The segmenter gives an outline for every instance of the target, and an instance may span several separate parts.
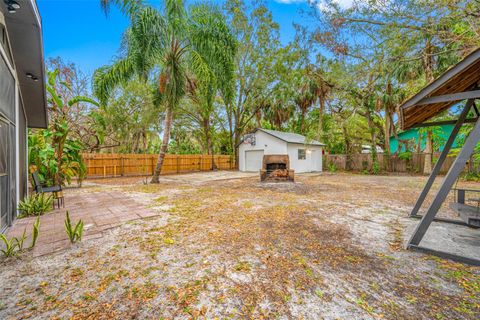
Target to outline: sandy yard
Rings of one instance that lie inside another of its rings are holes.
[[[140,178],[131,178],[88,181],[83,189],[71,189],[66,192],[72,197],[105,193],[134,198],[146,208],[156,211],[156,215],[125,222],[103,232],[101,237],[89,239],[56,252],[37,256],[28,251],[17,257],[0,260],[0,319],[344,319],[480,319],[480,269],[405,250],[404,245],[417,221],[406,218],[427,178],[420,177],[335,174],[297,175],[297,183],[259,183],[256,175],[229,174],[221,173],[211,178],[203,174],[163,177],[161,185],[143,185]],[[436,223],[424,241],[433,245],[440,243],[442,230],[458,238],[469,237],[471,246],[465,249],[462,243],[454,241],[450,250],[479,253],[480,234],[478,230],[455,226],[455,231]],[[91,209],[101,216],[103,206]],[[452,216],[451,212],[444,207],[441,215]],[[124,209],[135,211],[134,205]]]

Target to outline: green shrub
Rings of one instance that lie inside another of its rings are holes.
[[[35,194],[27,197],[22,201],[18,204],[18,210],[21,212],[20,217],[23,217],[35,215],[39,216],[52,209],[53,199],[53,195],[47,195],[42,193],[40,194]]]
[[[365,173],[365,170],[368,174],[368,168],[369,164],[368,161],[363,160],[362,163],[362,169]]]
[[[398,154],[398,158],[401,160],[409,161],[412,160],[412,153],[409,151],[405,151],[407,152],[402,152]]]
[[[381,170],[380,165],[378,161],[375,161],[372,166],[372,173],[376,175],[376,174],[380,173]]]
[[[4,248],[0,248],[0,250],[5,257],[9,257],[13,256],[17,254],[18,240],[17,238],[13,237],[9,239],[3,234],[0,234],[0,241],[1,239],[4,245]]]
[[[463,175],[463,179],[467,181],[480,181],[480,173],[474,172],[467,172]]]
[[[23,249],[24,242],[26,238],[26,231],[25,229],[21,237],[11,237],[9,240],[4,234],[0,234],[0,238],[4,244],[4,248],[0,250],[5,257],[10,257],[15,255],[19,252],[24,250]]]
[[[7,238],[4,234],[0,234],[0,240],[2,240],[4,248],[0,248],[0,250],[5,257],[11,257],[24,250],[24,243],[26,239],[26,228],[21,237],[15,237]],[[33,248],[35,246],[39,233],[39,227],[40,221],[38,217],[33,225],[32,240],[31,244],[29,248]]]
[[[337,167],[335,163],[332,162],[328,164],[328,170],[331,172],[335,172],[337,171]]]
[[[65,226],[66,232],[69,238],[71,243],[74,243],[80,241],[82,237],[84,224],[82,220],[79,220],[75,226],[74,228],[70,219],[70,218],[68,210],[66,213]]]

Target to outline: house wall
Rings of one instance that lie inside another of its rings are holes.
[[[28,170],[27,147],[28,140],[27,122],[25,112],[23,105],[21,101],[21,97],[19,95],[18,104],[18,121],[17,125],[18,133],[18,169],[18,194],[17,199],[20,200],[24,199],[27,195],[28,191]]]
[[[255,150],[263,150],[265,155],[285,154],[289,154],[290,168],[298,173],[307,172],[317,172],[322,171],[322,146],[306,146],[302,144],[298,144],[288,143],[269,134],[258,130],[255,134],[255,138],[256,142],[254,146],[242,143],[239,147],[239,171],[245,171],[246,167],[245,168],[246,151]],[[298,149],[306,149],[306,160],[298,160]]]
[[[18,202],[26,193],[26,129],[27,123],[24,110],[20,102],[20,92],[18,78],[14,66],[10,57],[9,49],[7,40],[0,42],[0,123],[1,127],[0,148],[0,206],[1,212],[0,227],[0,231],[11,225],[17,214],[17,209]],[[0,12],[0,24],[3,24],[3,18]]]
[[[318,172],[322,171],[322,146],[306,146],[302,144],[296,144],[288,143],[288,152],[290,163],[290,167],[295,170],[296,173],[311,172]],[[306,159],[300,160],[298,156],[298,149],[302,149],[306,150]]]
[[[433,128],[434,135],[439,142],[439,144],[434,151],[442,152],[445,143],[453,130],[454,126],[453,124],[447,124],[434,127]],[[400,140],[412,140],[410,147],[416,150],[418,142],[419,136],[419,128],[413,128],[406,131],[399,133],[398,136]],[[392,154],[398,152],[398,146],[399,142],[394,136],[390,136],[390,153]],[[454,148],[458,148],[459,142],[465,138],[461,132],[456,138],[452,146]],[[426,140],[426,130],[422,135],[420,144],[421,150],[425,150]],[[405,147],[402,143],[401,152],[405,152]]]
[[[245,151],[254,150],[263,150],[265,155],[287,154],[287,143],[271,135],[261,131],[257,131],[255,134],[255,140],[256,142],[254,146],[247,144],[243,143],[239,145],[239,171],[245,171]]]

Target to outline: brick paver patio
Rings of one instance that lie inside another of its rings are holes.
[[[161,213],[148,207],[138,201],[131,195],[120,191],[91,192],[74,192],[67,190],[65,193],[65,208],[60,208],[45,214],[40,217],[40,231],[36,246],[33,251],[33,256],[38,256],[62,250],[70,245],[65,229],[64,222],[67,209],[70,214],[71,220],[75,223],[81,218],[84,223],[84,232],[82,241],[93,239],[101,238],[104,231],[110,229],[128,221],[151,217],[155,216]],[[25,243],[29,246],[31,237],[32,227],[36,217],[27,217],[29,218],[17,219],[7,232],[7,236],[21,236],[26,228],[28,237]]]

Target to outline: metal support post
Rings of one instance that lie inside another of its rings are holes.
[[[418,246],[447,196],[455,182],[457,178],[461,173],[474,150],[476,145],[480,139],[480,120],[477,122],[467,138],[464,145],[461,150],[444,179],[432,203],[416,228],[406,247],[414,246]]]
[[[416,203],[410,214],[410,217],[416,216],[424,201],[443,164],[448,154],[459,131],[465,120],[468,113],[474,102],[474,100],[472,99],[467,101],[465,106],[452,131],[445,145],[443,150],[430,175],[427,182],[418,198]]]

